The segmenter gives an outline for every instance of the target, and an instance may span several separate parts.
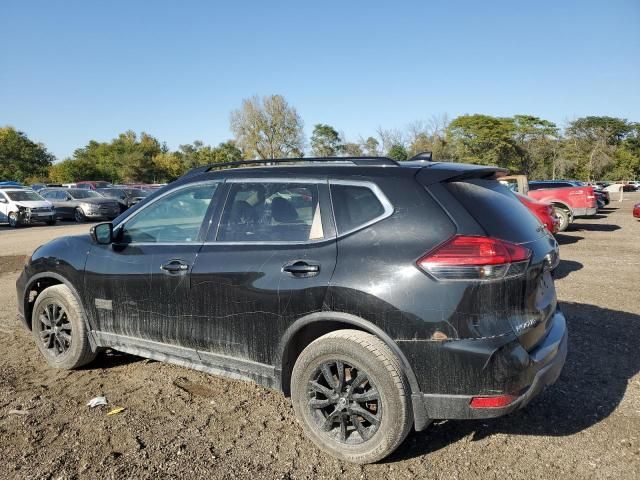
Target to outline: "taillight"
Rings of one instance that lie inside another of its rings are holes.
[[[525,274],[532,253],[528,248],[502,240],[480,236],[465,236],[459,235],[453,237],[445,243],[422,257],[417,262],[418,266],[438,280],[480,280],[484,281],[508,278]]]

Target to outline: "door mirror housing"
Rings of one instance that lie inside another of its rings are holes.
[[[109,222],[101,223],[91,227],[90,231],[90,235],[93,242],[98,244],[107,245],[113,243],[113,224]]]
[[[0,198],[0,203],[8,203],[8,202],[5,198],[1,197]]]

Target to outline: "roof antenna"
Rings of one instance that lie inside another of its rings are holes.
[[[410,158],[409,161],[432,161],[432,152],[428,151],[424,151],[426,152],[421,152]]]

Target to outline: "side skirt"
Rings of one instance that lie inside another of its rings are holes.
[[[163,362],[169,363],[196,370],[233,379],[254,382],[269,388],[277,388],[275,367],[270,365],[232,357],[199,351],[190,348],[162,343],[139,338],[97,331],[91,331],[99,347],[109,348],[126,353]]]

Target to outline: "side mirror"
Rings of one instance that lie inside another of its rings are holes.
[[[1,197],[0,198],[0,203],[8,203],[8,202],[5,198]]]
[[[90,235],[93,242],[98,244],[107,245],[113,243],[113,225],[109,222],[101,223],[91,227],[90,231]]]

